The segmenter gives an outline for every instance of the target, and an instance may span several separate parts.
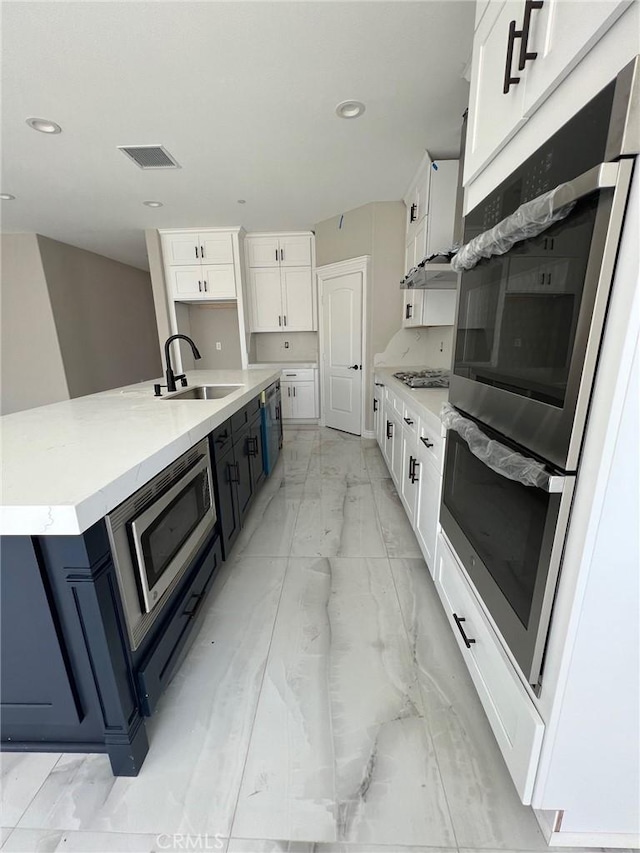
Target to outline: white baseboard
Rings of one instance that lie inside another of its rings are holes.
[[[549,846],[564,847],[576,847],[588,851],[588,848],[615,848],[636,849],[640,848],[640,838],[637,834],[629,833],[587,833],[565,832],[553,832],[548,842]]]
[[[376,439],[376,435],[375,431],[370,430],[366,430],[362,432],[362,438],[372,439]]]

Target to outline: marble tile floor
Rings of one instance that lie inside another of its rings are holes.
[[[531,810],[520,804],[466,670],[416,542],[376,444],[326,429],[287,430],[281,459],[257,499],[232,555],[215,580],[203,626],[190,652],[148,724],[150,751],[138,778],[113,778],[105,755],[2,753],[1,759],[2,851],[67,851],[71,853],[149,853],[164,850],[216,850],[226,853],[482,853],[548,850]]]

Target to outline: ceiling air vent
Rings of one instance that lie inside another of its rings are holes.
[[[169,154],[163,146],[159,145],[128,145],[124,146],[117,146],[119,149],[142,169],[176,169],[180,167],[176,160]]]

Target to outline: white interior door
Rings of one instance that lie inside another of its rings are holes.
[[[352,272],[324,280],[322,284],[322,349],[323,353],[324,417],[326,426],[358,435],[361,433],[362,395],[362,324],[363,276],[361,272]]]

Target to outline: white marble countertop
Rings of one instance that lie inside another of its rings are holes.
[[[266,363],[253,363],[248,365],[249,369],[253,370],[258,369],[288,369],[301,368],[299,369],[308,368],[318,368],[318,362],[285,361],[280,362]]]
[[[87,529],[223,422],[279,377],[279,371],[269,368],[260,370],[195,370],[187,373],[189,384],[240,384],[243,388],[220,400],[170,400],[153,397],[153,382],[141,383],[16,413],[0,418],[2,461],[0,516],[0,535],[77,535]]]
[[[381,382],[409,404],[420,409],[435,425],[434,417],[441,429],[440,414],[442,404],[448,401],[449,388],[411,388],[393,376],[398,371],[419,370],[419,367],[404,367],[374,367],[375,380]]]

